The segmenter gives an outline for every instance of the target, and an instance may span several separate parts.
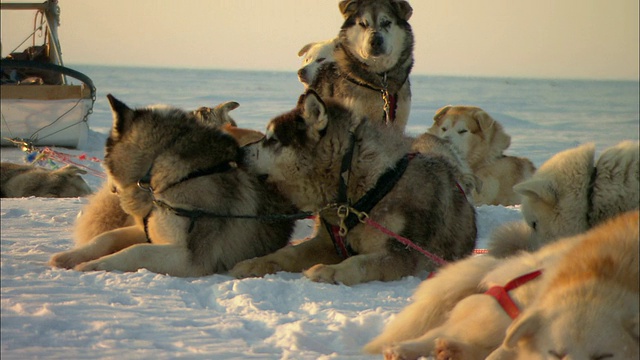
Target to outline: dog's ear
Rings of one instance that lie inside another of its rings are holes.
[[[74,176],[80,174],[85,174],[88,172],[73,165],[67,165],[62,168],[55,171],[63,175]]]
[[[237,126],[236,122],[230,117],[229,112],[239,107],[239,103],[233,101],[229,101],[220,104],[215,107],[213,111],[214,117],[218,119],[223,124],[230,124],[234,126]]]
[[[345,19],[347,19],[351,16],[356,13],[358,5],[357,6],[357,1],[353,0],[344,0],[339,2],[339,9]]]
[[[438,122],[452,107],[452,105],[447,105],[437,110],[433,118],[434,122]]]
[[[412,15],[413,11],[412,7],[410,5],[407,1],[401,0],[393,0],[392,5],[396,10],[400,18],[401,18],[406,21],[408,21]]]
[[[542,179],[528,179],[512,187],[515,193],[540,201],[542,201],[552,207],[556,205],[558,201],[558,196],[551,181]]]
[[[497,150],[505,151],[510,145],[510,136],[505,133],[501,125],[497,122],[487,113],[483,109],[478,109],[472,115],[481,130],[487,139],[491,141],[492,146]]]
[[[130,125],[133,119],[134,111],[125,104],[110,94],[108,94],[107,98],[109,101],[112,111],[113,119],[112,136],[117,138],[124,134]]]
[[[262,132],[250,129],[239,128],[229,123],[225,123],[221,128],[222,131],[227,133],[236,139],[240,147],[255,143],[263,139],[265,136]]]
[[[300,57],[307,53],[309,50],[315,43],[310,43],[305,45],[299,50],[298,55],[298,57]]]
[[[516,318],[508,328],[506,334],[503,344],[507,349],[514,349],[519,341],[523,339],[530,338],[535,335],[542,325],[542,319],[538,312],[528,312],[530,313],[525,313]]]
[[[312,90],[310,90],[305,93],[303,104],[303,116],[308,126],[312,127],[319,132],[325,129],[328,123],[328,117],[325,104],[316,92]]]

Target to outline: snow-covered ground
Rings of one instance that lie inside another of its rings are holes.
[[[360,348],[378,334],[387,322],[408,303],[414,290],[427,274],[387,283],[375,282],[350,287],[309,282],[299,274],[280,273],[260,279],[237,280],[223,274],[199,278],[175,278],[143,270],[133,273],[80,272],[50,268],[47,264],[50,255],[73,247],[71,235],[75,217],[87,199],[59,199],[26,198],[1,200],[1,359],[51,358],[70,359],[137,358],[258,359],[369,359]],[[529,157],[538,166],[555,153],[588,141],[596,142],[598,152],[624,139],[638,140],[638,84],[634,82],[615,82],[548,80],[439,78],[412,76],[413,103],[408,132],[415,134],[423,133],[431,124],[434,111],[445,104],[468,104],[482,107],[502,123],[512,138],[511,154]],[[86,148],[77,150],[56,149],[73,156],[102,157],[102,147],[111,122],[105,95],[110,92],[133,107],[166,102],[191,109],[228,100],[238,101],[242,106],[231,114],[241,126],[262,130],[268,118],[292,108],[301,90],[294,73],[257,73],[93,67],[78,67],[93,78],[100,92],[92,117],[90,140]],[[477,208],[479,233],[478,247],[484,247],[490,233],[500,223],[520,219],[518,207],[482,206]],[[2,161],[24,162],[24,155],[18,149],[2,148]],[[297,229],[297,238],[310,233],[310,223],[302,221]],[[101,186],[103,179],[86,175],[87,181],[94,190]],[[73,158],[82,164],[100,170],[100,163]]]

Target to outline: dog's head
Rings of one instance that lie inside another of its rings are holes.
[[[428,132],[445,139],[449,140],[467,160],[472,167],[484,159],[494,159],[502,155],[503,151],[509,147],[510,143],[510,136],[505,133],[501,125],[488,114],[480,108],[471,106],[455,106],[447,105],[437,111],[434,117],[434,123]]]
[[[298,53],[299,57],[303,56],[302,65],[297,74],[300,82],[307,88],[313,81],[317,73],[319,68],[334,61],[334,57],[333,53],[337,39],[323,41],[306,44]]]
[[[56,197],[71,197],[86,196],[92,193],[91,189],[81,176],[81,174],[86,174],[86,171],[73,165],[66,165],[65,167],[55,170],[51,173],[52,177],[56,178],[57,185],[54,187],[59,189],[59,192]]]
[[[220,127],[226,124],[230,124],[233,126],[237,126],[235,121],[229,114],[229,112],[239,107],[239,103],[233,101],[229,101],[220,104],[213,108],[207,107],[201,107],[196,110],[192,112],[195,117],[204,124],[213,126]]]
[[[371,68],[372,72],[381,73],[394,67],[407,51],[411,53],[413,45],[413,38],[410,26],[408,22],[413,10],[407,1],[399,0],[344,0],[339,3],[339,8],[345,20],[341,28],[339,38],[344,47],[357,59]]]

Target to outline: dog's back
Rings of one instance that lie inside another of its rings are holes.
[[[60,169],[52,170],[36,167],[32,165],[23,165],[4,162],[0,164],[1,170],[1,178],[0,193],[2,197],[26,197],[30,196],[45,197],[77,197],[89,195],[91,191],[90,187],[85,182],[80,175],[87,172],[74,166],[66,166]]]

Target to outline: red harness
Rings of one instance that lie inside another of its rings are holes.
[[[520,311],[518,307],[509,295],[508,291],[512,290],[536,278],[542,274],[542,270],[537,270],[530,273],[525,274],[509,282],[504,286],[494,286],[484,293],[485,294],[494,297],[509,316],[514,320],[519,315]]]

